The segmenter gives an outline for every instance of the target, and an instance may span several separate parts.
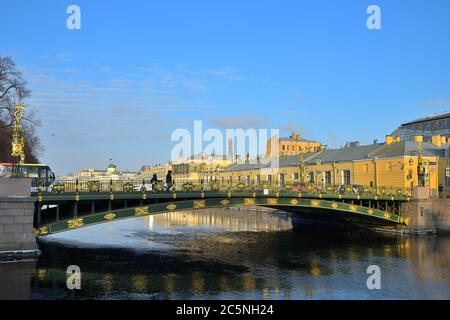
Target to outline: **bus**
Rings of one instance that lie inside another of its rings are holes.
[[[36,188],[41,187],[47,188],[55,181],[55,176],[53,172],[48,165],[40,164],[24,164],[4,163],[0,163],[0,177],[20,177],[31,178],[31,184],[32,188]]]

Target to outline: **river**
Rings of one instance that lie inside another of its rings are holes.
[[[45,237],[40,240],[41,255],[38,261],[0,264],[0,298],[45,299],[450,299],[450,236],[407,236],[378,234],[367,232],[332,231],[321,229],[293,229],[291,214],[267,210],[211,209],[211,210],[169,213],[102,224]],[[81,290],[68,290],[66,271],[69,265],[77,265],[81,271]],[[372,265],[379,266],[381,288],[372,290],[367,288],[367,268]]]

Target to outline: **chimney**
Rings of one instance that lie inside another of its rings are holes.
[[[442,143],[441,136],[439,135],[433,135],[431,141],[433,145],[437,147],[441,147]]]
[[[423,136],[421,135],[417,135],[414,137],[414,141],[419,143],[422,142],[423,142]]]
[[[233,139],[231,138],[229,138],[228,143],[228,156],[231,158],[233,158]]]
[[[386,135],[385,138],[386,136],[385,143],[387,145],[391,145],[394,141],[394,139],[392,135]]]
[[[401,141],[400,136],[396,136],[395,138],[394,136],[394,141],[396,142],[400,142]]]
[[[293,132],[291,136],[291,139],[297,141],[301,140],[300,139],[300,135],[297,133]]]

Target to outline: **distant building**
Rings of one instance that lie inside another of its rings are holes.
[[[154,174],[156,174],[158,179],[162,180],[170,169],[171,171],[171,165],[169,164],[163,164],[165,165],[158,164],[160,165],[148,166],[143,166],[139,172],[137,179],[150,179],[152,178]]]
[[[137,175],[137,173],[132,171],[117,171],[117,168],[115,164],[110,164],[106,170],[102,170],[93,168],[82,169],[78,171],[75,175],[67,176],[62,176],[61,179],[64,180],[76,180],[74,179],[83,180],[123,180],[134,179]]]
[[[202,180],[206,181],[215,180],[221,171],[232,163],[232,160],[226,156],[222,155],[212,155],[198,154],[184,159],[180,159],[173,163],[172,164],[172,172],[173,176],[176,181],[197,181]]]
[[[324,146],[319,142],[304,139],[297,133],[292,133],[292,135],[288,137],[284,137],[280,138],[276,136],[271,138],[267,142],[266,155],[269,157],[278,155],[272,155],[272,146],[277,143],[279,156],[283,156],[296,155],[302,153],[317,152],[324,149]]]
[[[432,115],[427,117],[408,122],[403,124],[392,133],[393,137],[394,136],[400,137],[400,140],[409,141],[414,141],[415,137],[421,135],[426,142],[431,142],[433,136],[450,137],[450,112],[444,112],[444,113]]]

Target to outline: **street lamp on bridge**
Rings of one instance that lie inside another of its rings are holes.
[[[25,142],[21,122],[24,113],[25,107],[19,103],[15,105],[14,118],[14,122],[12,138],[12,150],[11,155],[18,158],[17,164],[23,164],[25,160]]]

